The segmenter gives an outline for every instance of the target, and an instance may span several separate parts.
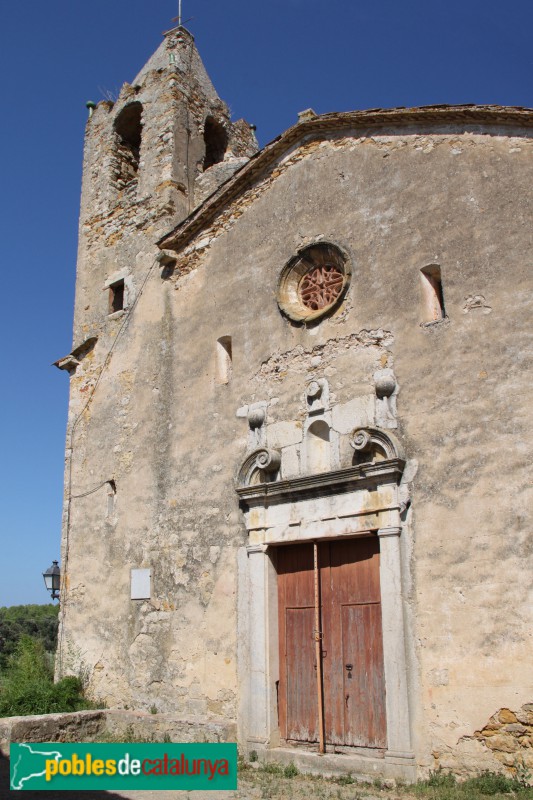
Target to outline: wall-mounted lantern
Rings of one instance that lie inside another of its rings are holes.
[[[55,600],[59,598],[60,582],[60,568],[58,564],[58,561],[54,560],[51,567],[50,567],[43,573],[43,577],[46,588],[51,594],[52,600]]]

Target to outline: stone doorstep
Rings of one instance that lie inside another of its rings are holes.
[[[355,779],[360,778],[361,780],[378,778],[397,779],[410,783],[417,780],[417,769],[414,757],[402,758],[393,755],[389,758],[387,754],[381,758],[356,754],[321,754],[294,747],[281,747],[269,749],[258,748],[257,752],[261,761],[286,765],[293,763],[302,773],[317,774],[325,776],[338,776],[350,773]]]

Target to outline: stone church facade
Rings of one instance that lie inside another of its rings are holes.
[[[300,116],[296,124],[259,152],[252,128],[243,120],[234,123],[208,78],[190,34],[182,27],[170,31],[132,85],[125,84],[116,103],[102,102],[90,113],[85,144],[73,350],[56,364],[70,374],[58,673],[83,671],[93,695],[112,707],[173,713],[205,725],[211,737],[238,741],[244,751],[319,768],[321,744],[328,764],[356,773],[411,778],[441,766],[459,771],[533,766],[531,462],[531,375],[533,111],[506,107],[445,106]]]

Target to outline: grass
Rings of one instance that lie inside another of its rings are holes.
[[[169,734],[165,733],[161,736],[157,734],[147,735],[140,735],[135,733],[132,725],[128,725],[122,732],[111,732],[107,729],[98,734],[98,742],[107,743],[121,743],[125,742],[134,744],[157,743],[171,743],[171,738]]]
[[[421,781],[412,788],[417,797],[447,800],[462,800],[468,798],[480,798],[491,797],[500,798],[511,795],[525,800],[533,797],[533,787],[528,785],[531,777],[528,771],[523,769],[517,771],[517,776],[511,777],[486,770],[481,772],[478,776],[459,782],[453,774],[442,771],[433,772],[427,780]]]
[[[398,784],[391,789],[390,782],[378,779],[366,783],[358,781],[350,774],[326,778],[322,776],[301,774],[294,764],[284,765],[272,763],[251,766],[241,761],[239,771],[239,797],[259,796],[263,800],[342,800],[483,800],[488,797],[494,800],[533,800],[533,787],[524,784],[531,777],[526,771],[518,772],[519,777],[509,777],[496,773],[485,771],[473,778],[460,782],[451,774],[444,771],[432,772],[428,779],[409,786]]]

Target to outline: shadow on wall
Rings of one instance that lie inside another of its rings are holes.
[[[21,798],[24,800],[58,800],[59,795],[61,800],[91,800],[123,800],[128,795],[120,795],[112,792],[102,791],[93,792],[89,791],[64,791],[58,792],[54,790],[46,791],[31,791],[27,790],[20,792],[10,791],[9,759],[3,755],[0,750],[0,800],[11,800],[15,798]]]

